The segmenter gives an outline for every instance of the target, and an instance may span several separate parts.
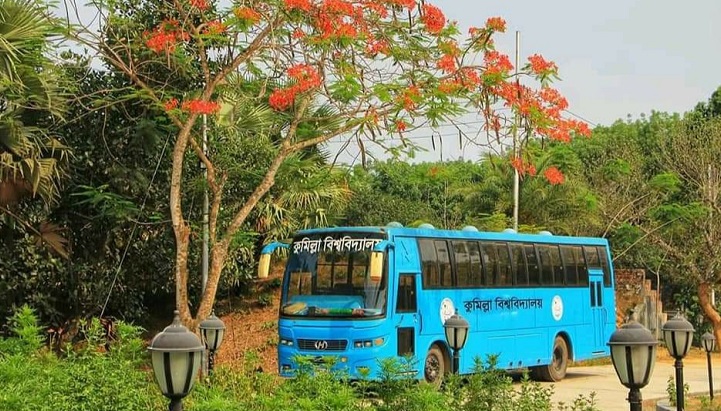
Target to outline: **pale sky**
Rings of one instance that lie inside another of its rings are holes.
[[[428,0],[442,9],[449,20],[457,20],[465,33],[468,26],[482,26],[488,17],[499,16],[506,20],[508,31],[496,38],[497,48],[514,58],[516,29],[521,32],[520,51],[522,63],[531,54],[538,53],[558,64],[562,80],[554,85],[568,98],[570,112],[595,124],[609,124],[630,114],[634,117],[651,111],[682,112],[692,109],[697,102],[706,100],[721,83],[721,23],[721,0],[612,0],[598,1],[574,0]],[[452,137],[451,129],[443,128],[439,131],[447,136],[443,142],[443,159],[477,159],[480,153],[476,147],[467,147],[465,151],[459,149],[458,137]],[[418,138],[418,142],[432,150],[419,156],[418,160],[434,161],[441,159],[440,146],[433,152],[428,138]],[[358,149],[350,146],[338,160],[352,163]],[[421,137],[432,135],[429,130],[416,133]],[[330,152],[342,145],[336,143],[328,146]]]

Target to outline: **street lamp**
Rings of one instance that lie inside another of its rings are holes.
[[[676,382],[676,406],[678,411],[683,411],[684,407],[683,359],[687,354],[692,344],[694,328],[679,312],[674,317],[666,322],[662,327],[663,335],[665,344],[671,356],[675,358],[674,362]]]
[[[648,384],[655,364],[658,341],[653,336],[650,331],[635,321],[631,321],[622,326],[612,334],[608,343],[610,347],[613,365],[619,379],[624,386],[630,389],[627,400],[630,406],[630,411],[642,411],[642,398],[640,390]]]
[[[453,351],[453,372],[457,374],[459,373],[459,352],[464,346],[466,342],[468,334],[469,324],[463,317],[458,314],[458,310],[456,310],[455,314],[446,320],[444,324],[446,341]]]
[[[226,328],[223,322],[212,311],[210,316],[201,322],[199,326],[204,344],[209,351],[208,360],[208,374],[211,374],[214,366],[214,355],[222,343],[224,335],[225,329]]]
[[[203,350],[203,345],[198,337],[181,324],[179,314],[176,309],[173,322],[160,333],[155,336],[150,345],[152,365],[155,377],[163,395],[171,400],[169,408],[170,411],[182,411],[182,399],[191,391],[201,363],[201,354]]]
[[[716,338],[711,332],[707,332],[702,335],[701,339],[705,350],[707,354],[708,380],[709,378],[709,391],[710,399],[713,400],[714,393],[713,390],[713,379],[711,359],[711,354],[715,347]]]

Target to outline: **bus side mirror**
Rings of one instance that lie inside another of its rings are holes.
[[[271,254],[261,254],[258,267],[258,278],[263,279],[268,277],[270,268]]]
[[[384,260],[385,251],[372,251],[370,261],[370,278],[372,282],[377,282],[381,280],[383,272]]]
[[[387,240],[383,240],[376,244],[373,248],[371,253],[370,262],[370,272],[369,274],[371,281],[376,282],[380,281],[382,277],[383,273],[384,262],[384,258],[386,250],[395,247],[393,243]]]
[[[258,278],[263,279],[268,277],[270,268],[271,255],[275,250],[279,248],[283,248],[287,249],[290,247],[289,244],[278,242],[274,242],[266,245],[262,249],[258,267]]]

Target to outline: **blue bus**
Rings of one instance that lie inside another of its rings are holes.
[[[502,232],[482,232],[471,226],[458,230],[441,230],[427,224],[411,229],[392,222],[386,227],[339,227],[303,230],[297,233],[290,244],[275,242],[264,247],[259,264],[259,277],[267,277],[272,252],[279,247],[289,249],[283,278],[279,322],[278,362],[280,376],[292,376],[297,366],[292,359],[297,355],[308,356],[317,360],[332,357],[337,367],[347,371],[350,378],[377,378],[380,359],[411,356],[416,359],[415,378],[438,384],[451,369],[451,352],[445,340],[444,322],[457,312],[469,322],[467,342],[461,353],[459,373],[472,372],[475,359],[496,355],[498,366],[505,369],[528,369],[535,380],[556,381],[563,379],[569,362],[610,356],[606,342],[615,329],[614,277],[608,240],[601,238],[557,236],[548,232],[521,234],[509,229]]]

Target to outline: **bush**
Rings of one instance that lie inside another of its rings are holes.
[[[0,409],[7,411],[39,410],[44,411],[135,411],[155,409],[163,409],[165,402],[151,380],[151,375],[143,369],[146,359],[143,342],[140,338],[140,329],[123,323],[117,324],[115,340],[108,341],[103,328],[97,320],[84,324],[83,332],[87,338],[78,347],[66,347],[61,357],[42,347],[42,343],[36,318],[30,308],[24,307],[12,319],[14,337],[1,341],[3,354],[0,359]]]
[[[257,372],[257,359],[249,359],[239,371],[219,367],[214,374],[199,381],[190,395],[184,402],[185,409],[191,411],[314,411],[445,411],[450,409],[466,411],[597,411],[593,395],[589,398],[581,396],[570,405],[557,404],[555,409],[551,399],[552,390],[524,378],[518,388],[506,373],[497,369],[494,356],[484,362],[477,359],[474,374],[463,377],[452,376],[440,387],[401,377],[414,368],[414,359],[382,361],[380,380],[349,383],[345,376],[332,370],[332,363],[317,365],[307,359],[299,359],[300,369],[294,379],[280,380],[270,375]],[[83,323],[80,332],[83,338],[79,344],[64,347],[60,356],[45,348],[35,314],[30,308],[24,307],[11,318],[13,336],[0,342],[0,411],[143,411],[166,408],[168,402],[160,394],[148,366],[148,355],[138,327],[118,322],[111,337],[97,319]]]

